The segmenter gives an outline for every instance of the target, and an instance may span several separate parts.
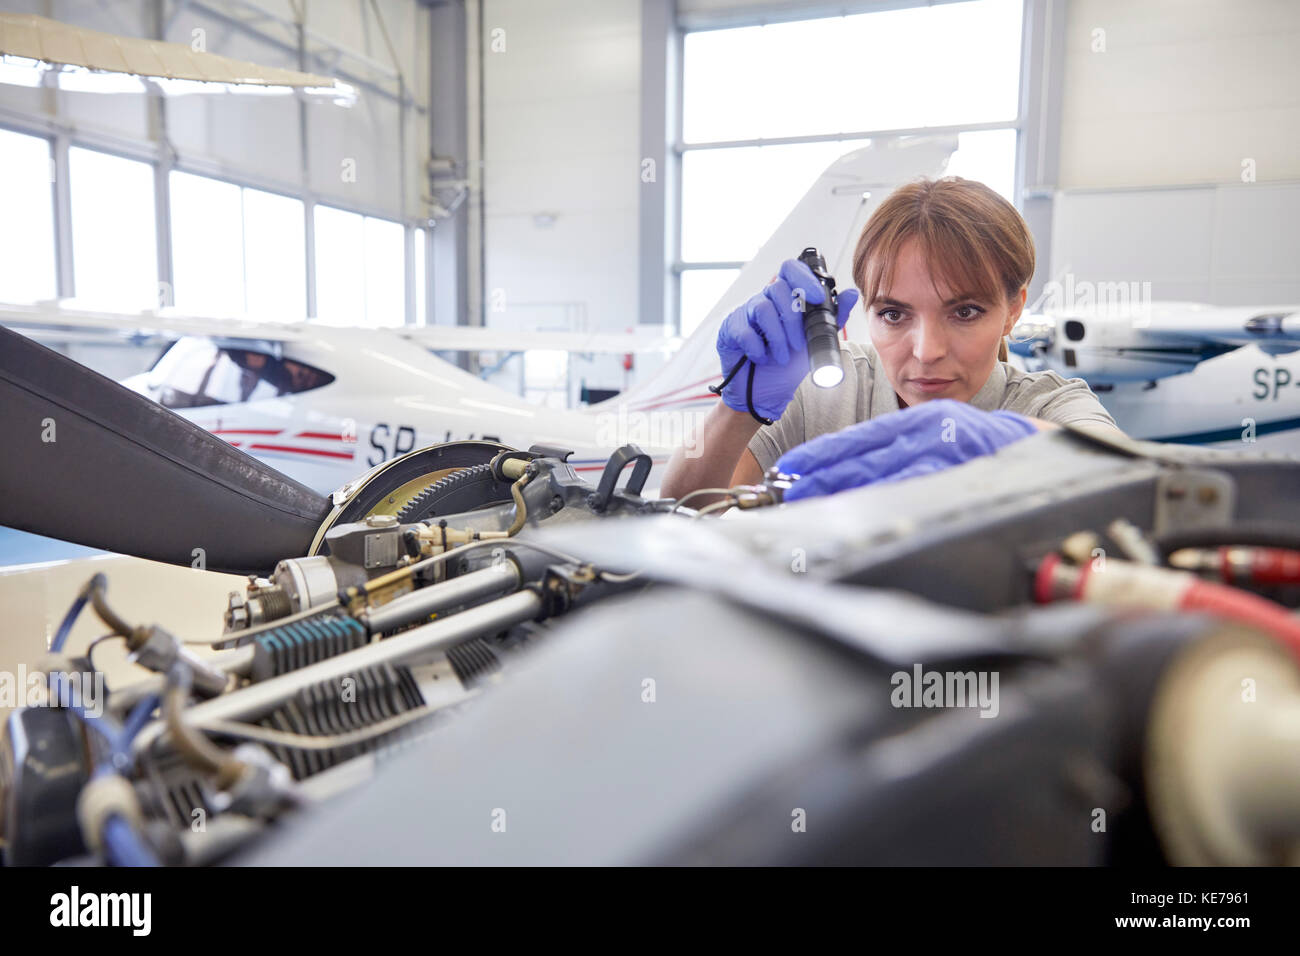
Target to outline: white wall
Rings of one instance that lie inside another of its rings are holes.
[[[1059,185],[1064,188],[1238,182],[1243,158],[1255,159],[1259,181],[1300,180],[1300,3],[1287,0],[1071,0],[1068,7]],[[1105,52],[1093,52],[1094,31],[1103,31]]]
[[[1067,269],[1077,280],[1150,282],[1152,298],[1258,305],[1300,302],[1300,120],[1300,4],[1285,0],[1070,0],[1066,32],[1060,150],[1060,187],[1054,210],[1051,276],[1062,277]]]
[[[1152,299],[1197,301],[1223,305],[1283,305],[1300,303],[1300,245],[1295,224],[1300,220],[1300,183],[1259,183],[1251,185],[1231,184],[1165,189],[1066,191],[1056,197],[1052,251],[1052,277],[1059,278],[1067,269],[1078,280],[1140,283],[1149,281]]]
[[[485,272],[487,324],[556,325],[570,315],[586,314],[592,328],[621,331],[637,323],[640,75],[640,0],[485,0],[483,9]],[[575,358],[572,363],[574,389],[583,376],[592,387],[623,387],[622,357],[606,356],[589,363]],[[518,358],[499,377],[503,387],[518,387]],[[550,226],[538,221],[541,215],[554,215]]]

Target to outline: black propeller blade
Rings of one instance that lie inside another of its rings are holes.
[[[329,500],[242,452],[154,402],[13,331],[0,326],[0,524],[93,547],[177,564],[197,566],[200,559],[209,570],[265,574],[280,558],[304,555],[330,507]]]

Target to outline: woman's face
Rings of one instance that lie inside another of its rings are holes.
[[[920,253],[915,240],[902,246],[888,289],[882,286],[874,303],[867,304],[871,341],[902,404],[911,405],[942,397],[968,402],[986,382],[997,360],[999,341],[1016,324],[1025,303],[1026,290],[1022,289],[1014,300],[992,302],[971,296],[970,290],[946,288],[942,283],[932,282],[928,266]]]

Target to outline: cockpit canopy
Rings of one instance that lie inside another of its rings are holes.
[[[243,341],[223,341],[199,337],[184,337],[175,342],[162,353],[149,371],[125,383],[169,408],[187,408],[247,402],[305,392],[330,384],[336,378],[329,373],[299,361],[282,357],[274,345]]]

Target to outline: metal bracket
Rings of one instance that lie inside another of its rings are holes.
[[[1236,510],[1236,484],[1228,475],[1218,471],[1182,468],[1175,472],[1158,476],[1155,484],[1154,531],[1156,535],[1174,531],[1227,526]]]
[[[639,496],[652,468],[652,458],[635,444],[626,444],[617,449],[608,461],[603,472],[596,492],[587,499],[594,511],[603,512],[607,507],[614,493],[619,476],[628,464],[634,464],[634,468],[624,487],[624,491]]]

